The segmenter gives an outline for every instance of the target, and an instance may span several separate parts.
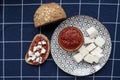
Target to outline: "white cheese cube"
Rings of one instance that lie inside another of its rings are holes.
[[[87,51],[84,45],[82,46],[81,47],[78,51],[80,52],[78,53],[73,55],[74,60],[78,63],[83,60],[84,56],[87,56],[85,55],[89,54],[88,49]]]
[[[37,49],[37,46],[34,46],[33,49],[34,53]]]
[[[98,63],[100,58],[96,56],[92,55],[94,56],[93,62]]]
[[[30,56],[34,55],[33,54],[33,53],[30,49],[28,52],[29,57]]]
[[[105,44],[105,40],[101,37],[98,36],[95,40],[95,44],[100,47],[101,47]]]
[[[74,60],[78,63],[83,60],[84,56],[79,53],[73,55]]]
[[[40,57],[36,58],[35,62],[36,60],[36,62],[40,62],[40,58],[38,58]]]
[[[42,42],[41,40],[42,45],[45,45],[46,43],[47,42],[43,40]]]
[[[91,53],[91,54],[100,58],[104,56],[102,53],[103,50],[99,47],[95,48]]]
[[[84,45],[83,45],[77,50],[80,52],[85,49],[86,49]]]
[[[89,55],[89,51],[86,49],[85,49],[80,52],[80,53],[83,57],[87,55],[88,53]]]
[[[38,56],[36,57],[40,56],[40,54],[37,50],[37,52],[35,52],[35,56]]]
[[[42,48],[42,45],[38,45],[37,47],[37,51],[38,50]]]
[[[98,63],[100,58],[96,56],[89,54],[85,56],[84,61],[88,62],[89,63],[94,63],[92,62]]]
[[[95,39],[93,37],[91,40],[91,43],[94,43],[95,41]]]
[[[89,44],[86,48],[89,52],[96,48],[95,44],[94,43],[90,43],[92,44]]]
[[[40,41],[39,40],[38,45],[41,45],[43,43]]]
[[[41,51],[41,52],[43,55],[46,51],[46,49],[42,48]]]
[[[88,44],[93,42],[91,38],[89,37],[84,37],[84,44]]]
[[[32,55],[31,60],[35,60],[36,56],[34,55]]]
[[[31,59],[31,57],[28,57],[26,61],[29,62]]]
[[[90,54],[89,54],[84,57],[84,61],[88,62],[89,63],[93,63],[94,59],[93,61],[94,57],[94,56]]]
[[[91,27],[86,30],[89,36],[92,38],[96,37],[98,35],[98,31],[93,27]]]

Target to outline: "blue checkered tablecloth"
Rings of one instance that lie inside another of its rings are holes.
[[[119,52],[120,46],[120,0],[0,0],[0,80],[120,80],[120,50]],[[49,2],[55,2],[61,5],[64,9],[68,17],[70,17],[76,15],[87,15],[96,18],[104,24],[110,33],[112,41],[112,50],[111,55],[106,65],[98,72],[92,75],[84,77],[78,77],[69,75],[58,68],[57,66],[50,55],[46,62],[43,64],[37,67],[31,66],[25,63],[24,57],[34,36],[41,31],[42,34],[44,34],[50,39],[53,32],[56,27],[56,25],[52,24],[48,26],[48,29],[42,28],[40,30],[35,28],[34,29],[33,18],[34,13],[39,6],[44,3],[48,3]]]

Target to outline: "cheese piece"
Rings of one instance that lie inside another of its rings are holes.
[[[95,38],[98,34],[98,31],[93,27],[91,27],[86,30],[88,34],[91,38]]]
[[[86,49],[84,45],[83,45],[77,50],[80,52],[85,49]]]
[[[43,55],[46,51],[46,49],[42,48],[41,51],[41,52]]]
[[[40,62],[40,58],[38,58],[40,57],[36,58],[35,62],[36,60],[36,62]]]
[[[33,53],[30,49],[28,52],[29,57],[30,56],[34,55],[33,54]]]
[[[98,63],[100,59],[99,57],[89,54],[85,56],[84,61],[85,61],[92,64],[93,62]]]
[[[41,45],[43,43],[40,41],[39,40],[38,45]]]
[[[89,44],[86,48],[89,52],[96,48],[95,44],[94,43],[90,43],[92,44]]]
[[[37,51],[38,50],[42,48],[42,45],[38,45],[37,47]]]
[[[83,57],[87,55],[88,53],[89,55],[89,51],[84,47],[86,46],[83,46],[78,50],[79,52]]]
[[[94,42],[92,41],[94,40],[89,37],[84,37],[84,44],[88,44]]]
[[[33,49],[34,53],[37,49],[37,46],[34,46]]]
[[[31,59],[31,57],[28,57],[26,61],[29,62]]]
[[[89,54],[84,57],[84,61],[85,61],[92,64],[94,60],[93,61],[94,57],[94,56],[90,54]]]
[[[37,50],[37,52],[35,52],[35,56],[38,56],[36,57],[40,56],[40,54]]]
[[[78,63],[82,61],[84,57],[84,56],[79,53],[73,55],[74,60]]]
[[[95,48],[90,54],[91,54],[100,58],[104,56],[102,53],[103,50],[99,47]]]
[[[93,62],[98,63],[100,59],[99,57],[93,55],[94,57]]]
[[[32,61],[35,60],[36,56],[34,55],[32,55],[31,59]]]
[[[105,40],[101,37],[98,36],[95,40],[95,44],[100,47],[101,47],[105,44]]]
[[[47,42],[43,40],[42,42],[41,40],[42,45],[45,45],[46,43]]]
[[[78,63],[83,60],[84,57],[88,54],[89,54],[89,52],[85,47],[84,45],[82,46],[81,47],[78,51],[80,52],[78,53],[73,55],[74,60]]]

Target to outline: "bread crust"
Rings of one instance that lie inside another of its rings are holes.
[[[36,38],[37,36],[41,36],[42,37],[46,40],[48,44],[46,45],[48,45],[48,49],[45,55],[46,55],[43,62],[38,64],[37,65],[39,65],[45,62],[47,59],[49,55],[50,51],[50,44],[48,39],[45,35],[41,34],[37,34],[33,39],[32,44],[31,42],[30,46],[28,50],[29,51],[31,47],[33,42]],[[25,59],[26,63],[30,64],[31,65],[35,65],[35,64],[32,63],[27,61],[27,56],[28,52],[27,52],[25,56]]]
[[[34,23],[35,27],[39,27],[50,23],[64,19],[67,17],[65,12],[63,8],[57,4],[53,2],[51,3],[49,3],[41,5],[36,11],[34,15]]]

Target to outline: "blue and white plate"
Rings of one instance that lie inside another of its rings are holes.
[[[56,29],[53,34],[51,40],[51,53],[53,58],[55,62],[58,66],[61,69],[65,72],[72,75],[79,76],[85,76],[90,75],[100,70],[107,62],[109,58],[111,51],[111,49],[112,45],[110,36],[108,31],[102,23],[97,20],[91,17],[82,15],[83,16],[76,15],[78,16],[76,16],[69,18],[61,23]],[[101,58],[98,64],[90,64],[86,62],[82,61],[83,62],[78,63],[73,59],[72,54],[73,53],[75,52],[70,52],[63,50],[60,46],[58,42],[58,36],[61,30],[69,26],[73,26],[79,28],[82,32],[84,36],[88,36],[87,32],[86,34],[86,29],[88,29],[88,28],[93,26],[94,27],[98,30],[99,36],[103,37],[105,40],[106,41],[103,47],[102,46],[104,56],[105,57]]]

